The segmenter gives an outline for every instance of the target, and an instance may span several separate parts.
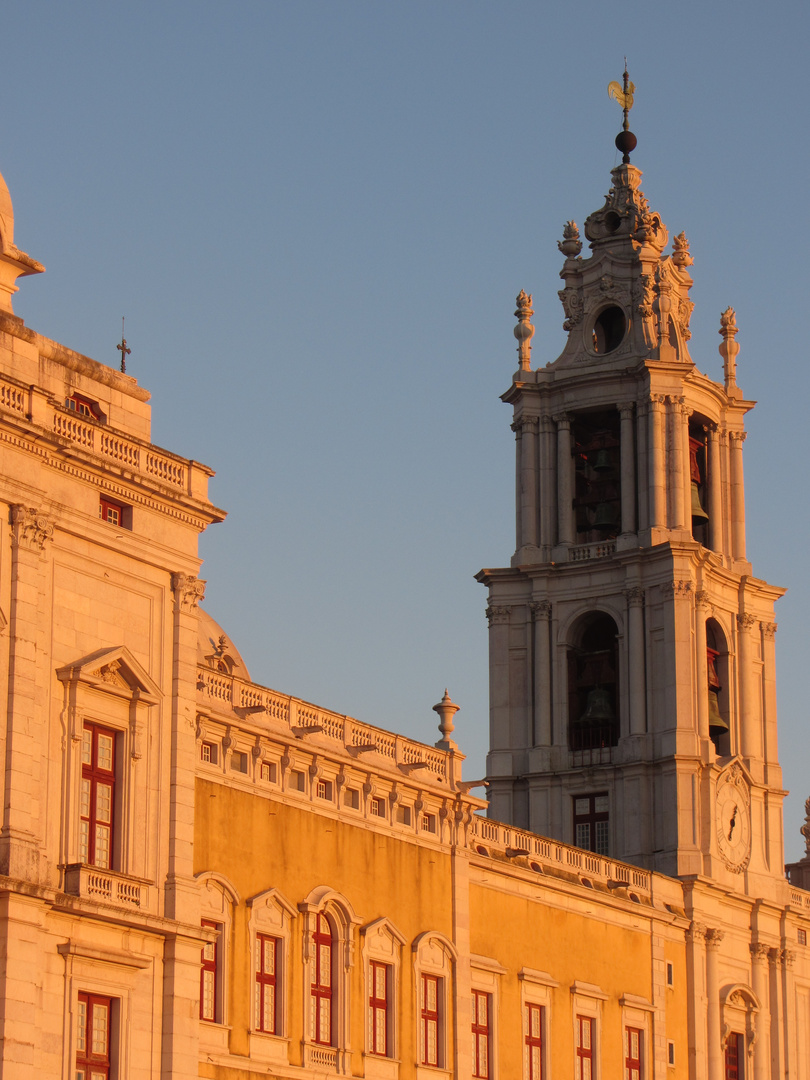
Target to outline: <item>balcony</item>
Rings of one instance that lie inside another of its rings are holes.
[[[131,910],[147,910],[149,894],[148,885],[142,881],[128,877],[112,871],[103,870],[84,864],[72,864],[65,867],[65,879],[64,890],[67,894],[104,903],[108,903]]]

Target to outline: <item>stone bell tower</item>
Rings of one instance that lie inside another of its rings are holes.
[[[691,254],[683,232],[668,246],[668,231],[640,190],[641,171],[629,162],[635,140],[626,125],[616,144],[624,154],[603,207],[587,218],[584,229],[591,253],[583,258],[578,227],[569,221],[563,232],[562,302],[568,339],[559,358],[536,370],[531,367],[532,298],[521,291],[517,301],[519,367],[503,400],[512,405],[517,457],[517,549],[508,568],[482,570],[477,577],[489,589],[490,679],[490,815],[502,821],[669,874],[709,876],[749,892],[783,872],[782,785],[777,753],[773,604],[784,592],[754,577],[746,557],[743,469],[744,417],[754,403],[745,399],[736,382],[737,326],[732,308],[720,317],[723,382],[701,373],[690,354]]]

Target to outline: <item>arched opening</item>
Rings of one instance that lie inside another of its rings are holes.
[[[575,497],[576,543],[597,543],[615,538],[621,530],[621,448],[619,412],[615,409],[575,415],[572,426],[575,473]]]
[[[615,304],[604,309],[597,317],[594,323],[592,335],[592,345],[595,352],[600,355],[610,353],[620,345],[626,333],[627,321],[623,310]]]
[[[709,733],[718,753],[723,756],[727,756],[731,753],[730,740],[728,677],[729,670],[727,645],[722,629],[714,619],[708,619],[706,626],[707,658],[707,686],[704,691],[708,694],[709,710]]]
[[[568,650],[568,695],[569,717],[568,739],[571,750],[590,750],[617,745],[619,732],[618,631],[614,620],[606,614],[599,612],[587,617],[580,625],[576,641]]]
[[[693,417],[689,424],[689,457],[691,500],[691,529],[694,539],[704,546],[708,546],[708,528],[709,516],[706,511],[708,498],[707,471],[706,426],[699,420]]]

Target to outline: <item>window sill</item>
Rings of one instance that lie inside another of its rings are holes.
[[[440,1077],[445,1077],[449,1080],[452,1074],[450,1070],[444,1067],[425,1065],[417,1065],[416,1070],[416,1080],[436,1080]]]
[[[64,868],[64,891],[68,894],[91,900],[109,903],[132,910],[149,910],[149,885],[141,880],[124,875],[114,871],[100,869],[86,864],[69,864]]]
[[[374,1054],[364,1053],[364,1074],[367,1080],[396,1080],[399,1074],[399,1060]]]
[[[211,1021],[200,1019],[199,1036],[199,1046],[201,1051],[225,1054],[229,1053],[229,1040],[231,1029],[229,1025],[222,1024]]]
[[[251,1059],[265,1063],[288,1064],[289,1060],[289,1039],[281,1036],[259,1031],[249,1031],[249,1051]]]

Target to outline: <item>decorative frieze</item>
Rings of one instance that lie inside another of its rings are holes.
[[[684,579],[673,579],[664,583],[660,586],[663,594],[666,596],[671,596],[687,600],[694,589],[693,581]]]

